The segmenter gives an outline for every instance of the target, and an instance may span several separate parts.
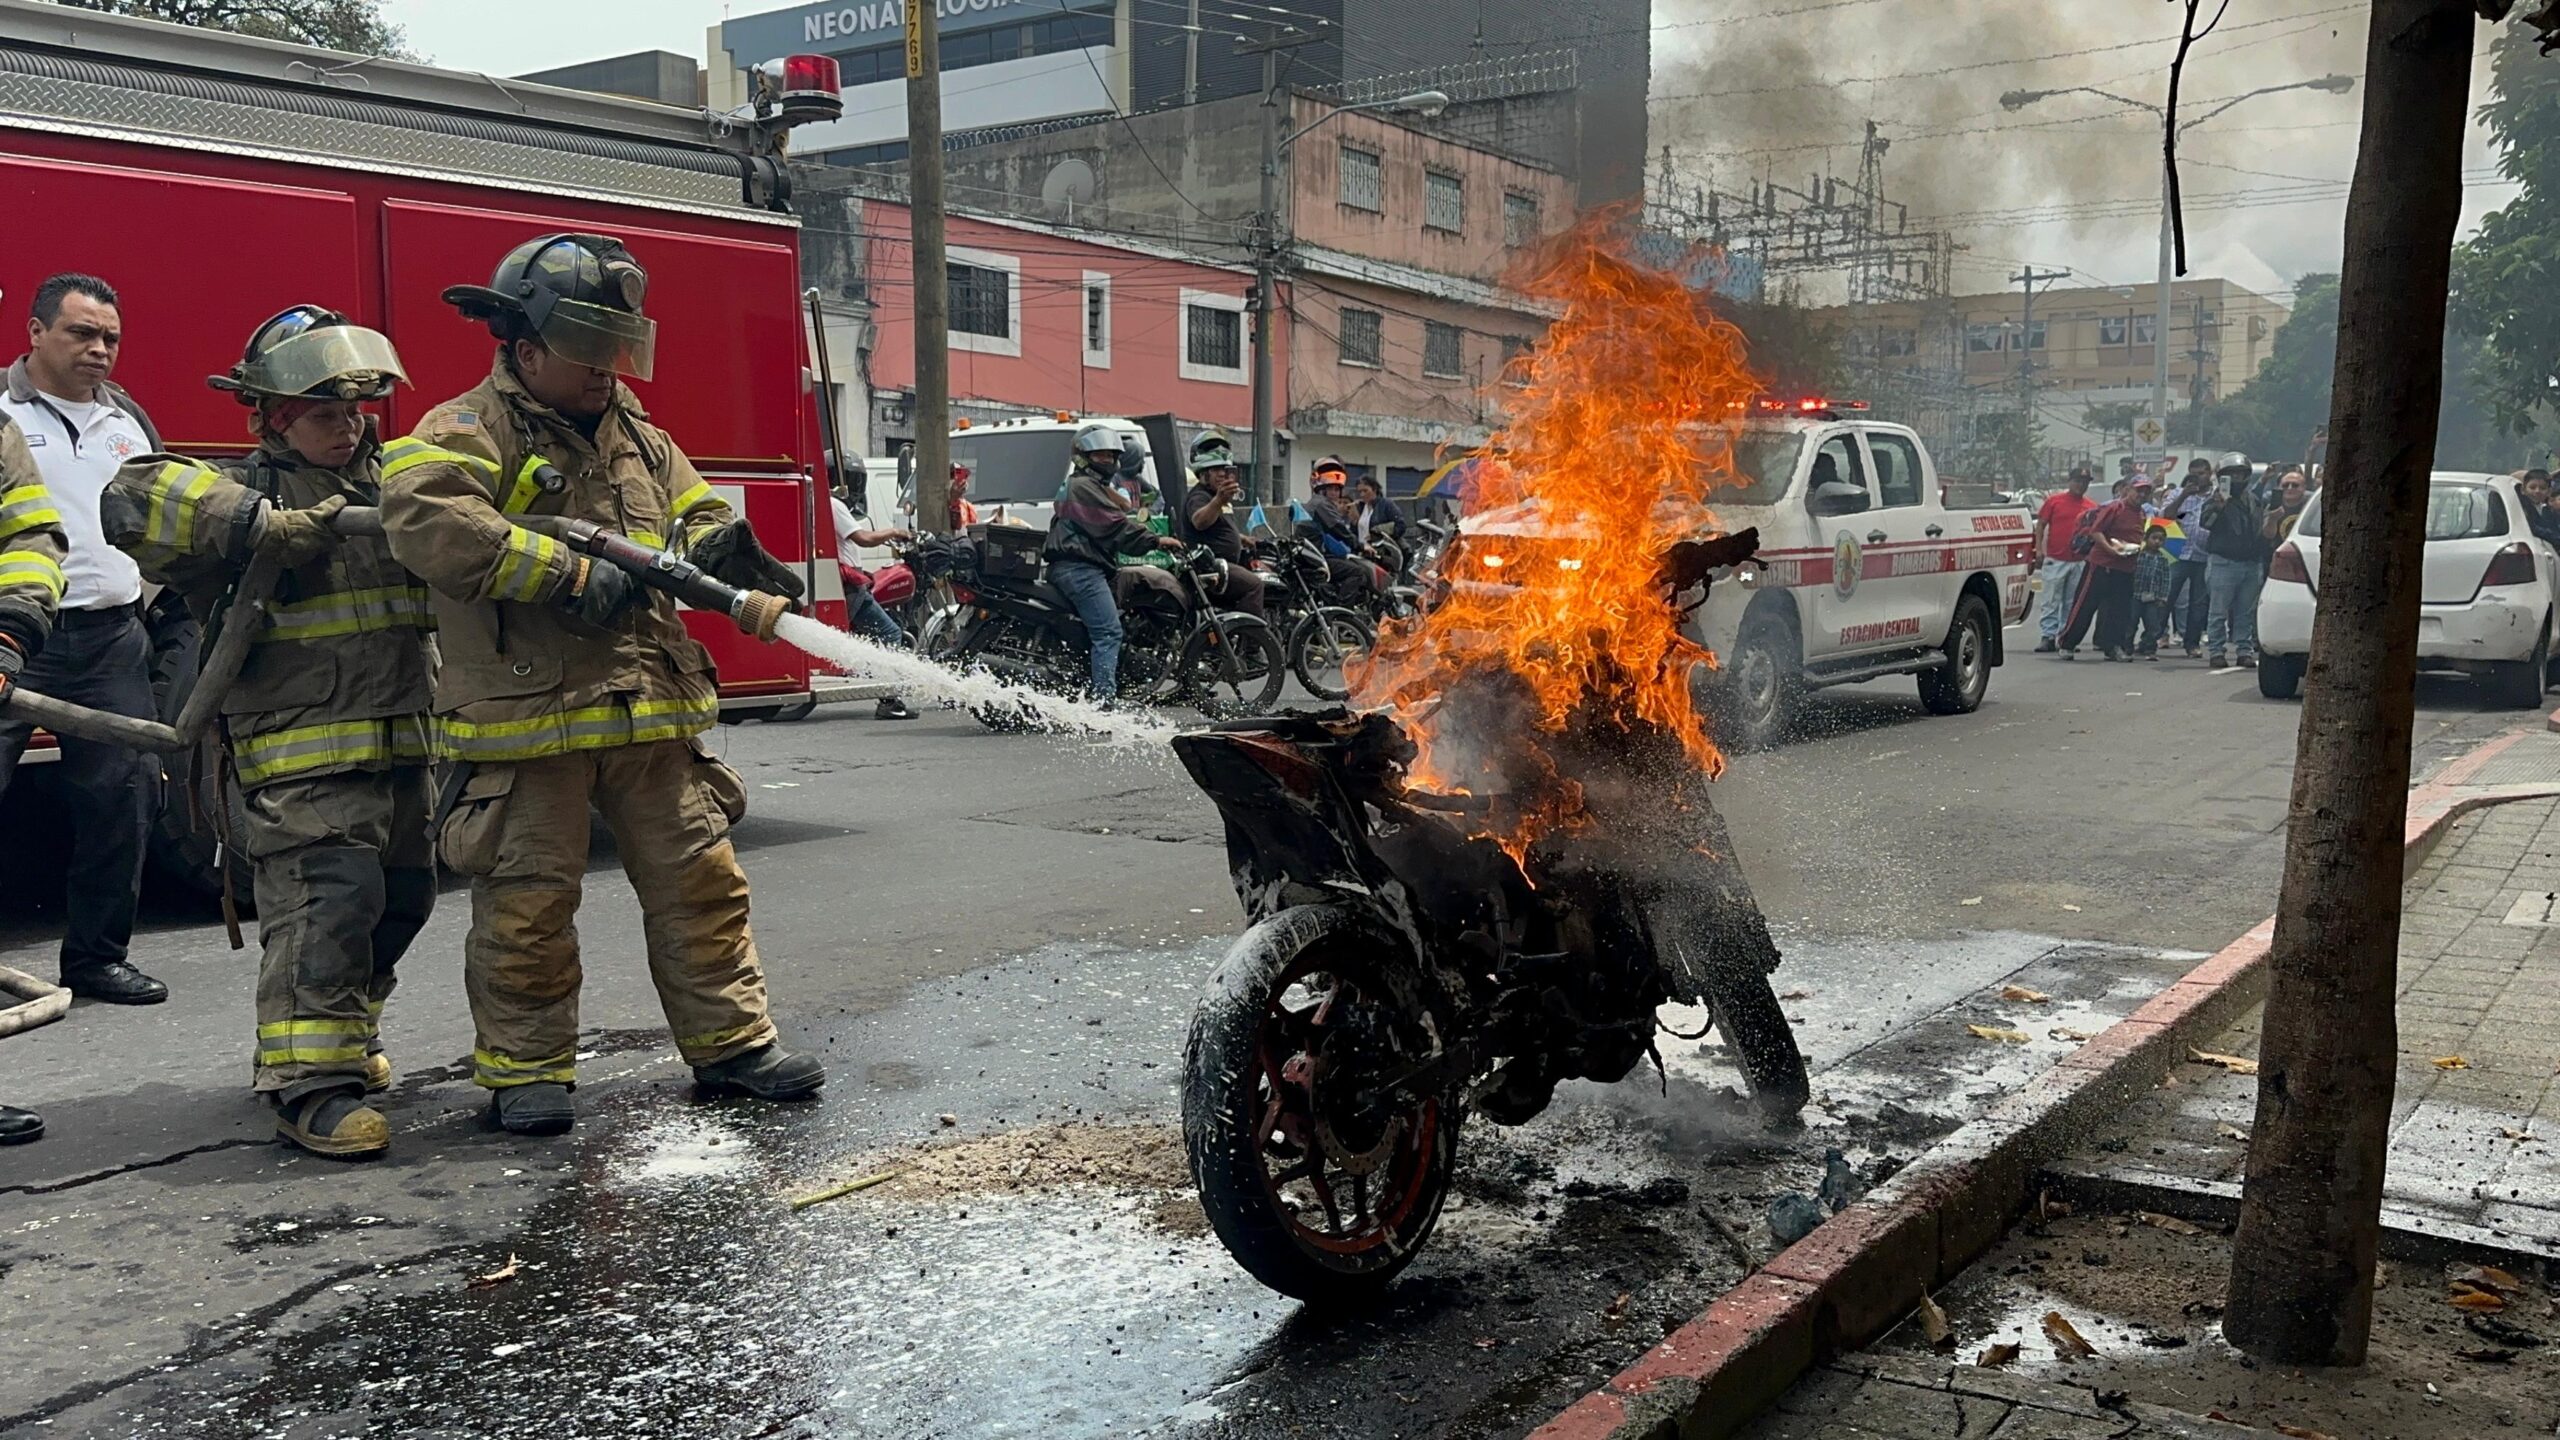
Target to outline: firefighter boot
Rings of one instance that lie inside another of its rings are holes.
[[[698,1088],[706,1096],[741,1094],[764,1100],[787,1101],[812,1098],[825,1081],[823,1067],[814,1057],[791,1054],[772,1043],[718,1062],[693,1067]]]
[[[493,1093],[492,1113],[501,1128],[513,1134],[547,1136],[567,1133],[575,1120],[569,1085],[553,1082],[531,1082],[497,1089]]]
[[[278,1099],[277,1128],[280,1137],[313,1154],[342,1159],[372,1159],[388,1151],[389,1128],[383,1115],[366,1104],[361,1087],[340,1083],[320,1086]]]

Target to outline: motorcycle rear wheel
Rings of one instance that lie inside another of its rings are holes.
[[[1351,685],[1350,672],[1368,653],[1375,641],[1373,628],[1357,613],[1341,607],[1321,607],[1304,614],[1293,627],[1289,645],[1291,669],[1308,692],[1324,700],[1339,702],[1349,699]]]
[[[1291,910],[1255,928],[1231,951],[1194,1017],[1185,1050],[1183,1115],[1186,1150],[1204,1211],[1221,1242],[1246,1270],[1272,1289],[1314,1305],[1348,1305],[1373,1300],[1412,1259],[1434,1229],[1454,1172],[1461,1110],[1446,1097],[1360,1102],[1361,1080],[1432,1055],[1448,1040],[1454,1014],[1387,944],[1352,925],[1331,926],[1314,912]],[[1302,944],[1282,939],[1293,927],[1308,936]]]

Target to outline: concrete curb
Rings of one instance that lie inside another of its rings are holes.
[[[1995,1243],[2030,1200],[2040,1169],[2097,1121],[2153,1087],[2172,1066],[2263,998],[2275,918],[2268,918],[2053,1067],[1944,1139],[1888,1182],[1776,1256],[1627,1368],[1531,1434],[1531,1440],[1723,1440],[1753,1419],[1818,1361],[1880,1337]],[[2560,796],[2554,786],[2464,787],[2463,782],[2531,730],[2521,727],[2483,745],[2410,794],[2404,874],[2414,871],[2457,816],[2509,800]]]

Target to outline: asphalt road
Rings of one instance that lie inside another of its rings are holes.
[[[0,1374],[0,1436],[490,1435],[539,1423],[545,1435],[1479,1435],[1517,1433],[1660,1336],[1774,1245],[1760,1217],[1772,1194],[1809,1184],[1828,1145],[1865,1164],[1902,1157],[2066,1049],[2055,1028],[2091,1029],[2272,909],[2297,707],[2260,700],[2247,674],[2015,655],[1974,717],[1928,718],[1903,682],[1824,696],[1799,743],[1735,760],[1718,795],[1789,960],[1776,978],[1818,1072],[1809,1129],[1773,1139],[1735,1115],[1731,1066],[1714,1047],[1666,1041],[1667,1077],[1571,1088],[1531,1126],[1470,1131],[1456,1211],[1381,1312],[1320,1320],[1257,1288],[1202,1234],[1170,1136],[1182,1025],[1236,915],[1211,810],[1159,759],[1056,739],[988,736],[955,714],[886,725],[861,706],[719,736],[756,809],[738,831],[784,1034],[828,1059],[834,1080],[819,1104],[782,1110],[693,1102],[643,975],[637,911],[604,851],[581,925],[588,965],[580,1129],[563,1142],[523,1142],[481,1130],[457,965],[467,898],[449,891],[392,1004],[394,1158],[354,1169],[281,1151],[246,1088],[251,962],[204,922],[154,924],[134,957],[176,992],[155,1010],[78,1006],[68,1021],[0,1042],[0,1099],[43,1109],[53,1134],[0,1155],[0,1302],[13,1344]],[[2421,772],[2517,722],[2457,682],[2422,683]],[[45,922],[22,917],[1,933],[0,962],[50,973]],[[878,1190],[794,1213],[785,1197],[892,1166],[910,1172]],[[2026,1047],[1974,1041],[1962,1020],[1999,1020],[2038,1037]],[[1996,998],[2010,978],[2054,997],[2032,1010]],[[514,1279],[469,1289],[517,1255]]]

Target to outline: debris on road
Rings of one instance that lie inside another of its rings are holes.
[[[2018,1358],[2021,1352],[2021,1346],[2013,1342],[2004,1342],[1990,1345],[1978,1355],[1974,1363],[1977,1367],[1995,1369],[2007,1366]]]
[[[512,1280],[518,1276],[523,1266],[519,1256],[511,1253],[507,1262],[496,1270],[471,1277],[467,1282],[466,1288],[476,1290],[494,1287]]]
[[[1791,1245],[1810,1234],[1824,1222],[1824,1211],[1818,1200],[1801,1192],[1791,1191],[1779,1195],[1769,1206],[1767,1221],[1772,1234],[1784,1245]]]
[[[2022,1030],[1968,1023],[1965,1028],[1972,1035],[1981,1039],[2011,1044],[2028,1044],[2032,1037]]]
[[[1942,1352],[1952,1351],[1957,1343],[1953,1328],[1943,1309],[1930,1297],[1924,1294],[1920,1300],[1918,1314],[1924,1338],[1931,1347]]]
[[[2258,1062],[2244,1057],[2190,1048],[2190,1059],[2195,1063],[2217,1066],[2234,1075],[2253,1076],[2259,1073]]]
[[[2135,1214],[2139,1222],[2170,1233],[2185,1236],[2197,1236],[2205,1233],[2201,1227],[2180,1218],[2154,1212],[2142,1211]]]
[[[893,1170],[867,1175],[846,1183],[806,1195],[795,1197],[790,1201],[790,1208],[796,1211],[868,1189],[894,1178],[900,1172]]]
[[[2021,985],[2009,984],[2002,988],[2000,995],[2003,1000],[2020,1003],[2037,1004],[2050,1003],[2051,995]]]
[[[2098,1352],[2059,1311],[2049,1311],[2042,1317],[2041,1326],[2059,1353],[2068,1358],[2095,1358]]]
[[[2094,1032],[2067,1027],[2056,1026],[2048,1030],[2048,1037],[2055,1040],[2071,1043],[2083,1043],[2096,1037]]]
[[[2430,1063],[2437,1069],[2447,1071],[2470,1069],[2470,1063],[2466,1057],[2457,1054],[2432,1058]]]
[[[2248,1131],[2228,1122],[2217,1122],[2216,1133],[2219,1138],[2230,1140],[2245,1144],[2249,1142],[2251,1137]]]

